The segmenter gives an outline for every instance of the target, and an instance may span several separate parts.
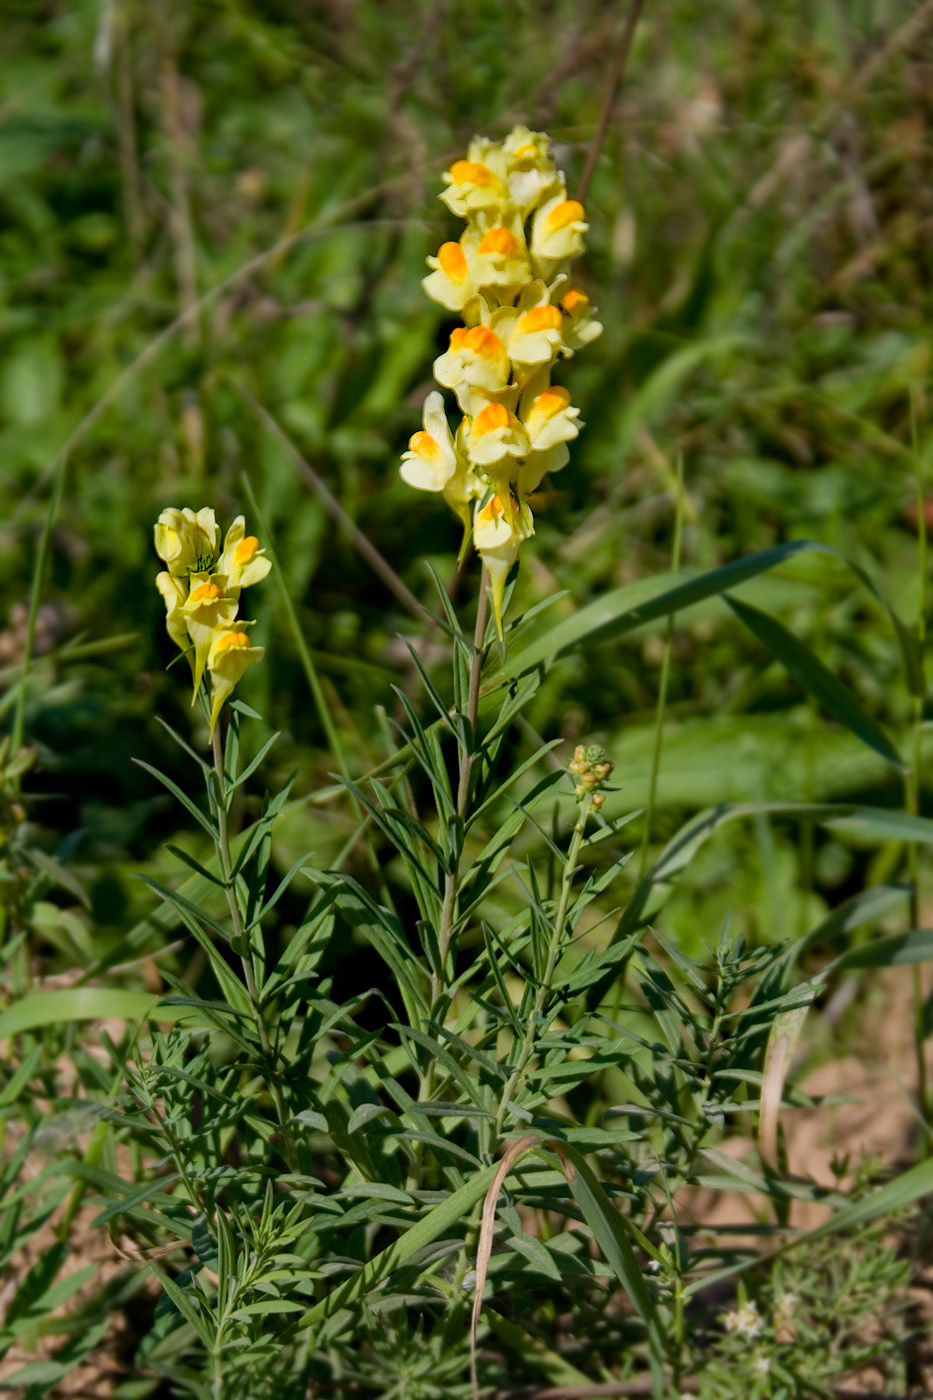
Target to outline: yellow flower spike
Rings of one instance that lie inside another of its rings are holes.
[[[464,318],[434,366],[436,380],[455,394],[464,418],[452,433],[439,395],[426,399],[424,428],[412,437],[399,469],[407,484],[442,495],[462,521],[489,570],[497,630],[502,637],[501,611],[507,573],[534,527],[527,500],[547,472],[559,471],[569,459],[567,443],[576,437],[582,424],[566,390],[549,382],[557,356],[569,356],[601,333],[585,293],[569,284],[568,263],[582,248],[587,227],[583,205],[567,196],[565,177],[554,165],[546,135],[521,126],[500,142],[475,137],[464,159],[455,161],[444,177],[443,202],[468,225],[458,241],[446,241],[428,262],[431,270],[423,282],[427,295]]]
[[[249,636],[242,628],[252,626],[252,622],[236,622],[215,629],[207,658],[207,667],[211,682],[210,735],[211,739],[222,708],[248,668],[263,658],[264,648],[250,646]]]
[[[220,574],[205,580],[192,579],[193,585],[187,599],[180,609],[185,621],[188,634],[194,646],[193,680],[194,692],[191,704],[195,703],[215,632],[218,627],[231,625],[235,619],[240,589],[226,586],[225,575]]]
[[[193,672],[194,668],[194,657],[183,608],[188,596],[187,583],[163,571],[156,576],[156,585],[166,604],[166,628],[169,636],[182,652],[186,653]]]
[[[154,529],[155,552],[167,564],[169,573],[175,577],[187,577],[191,574],[211,571],[217,559],[219,531],[212,508],[204,508],[197,512],[190,509],[168,508],[162,511]]]
[[[270,571],[271,563],[261,548],[257,536],[246,536],[244,516],[238,516],[227,531],[217,572],[226,579],[229,587],[237,589],[250,586],[262,580]]]

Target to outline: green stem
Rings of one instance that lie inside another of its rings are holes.
[[[467,733],[460,754],[457,800],[457,813],[462,823],[467,815],[472,771],[477,756],[475,748],[479,694],[488,611],[487,575],[484,569],[481,579],[475,627],[469,682],[467,709]],[[452,939],[460,877],[459,859],[446,877],[438,940],[439,951],[438,968],[432,976],[432,1011],[443,993],[447,959]]]
[[[500,1138],[506,1113],[521,1085],[528,1063],[534,1052],[535,1041],[541,1015],[549,997],[553,976],[564,945],[564,933],[578,859],[584,839],[586,822],[592,808],[592,793],[586,793],[581,802],[577,821],[574,827],[566,861],[563,869],[558,907],[553,924],[546,967],[535,997],[531,1013],[528,1018],[517,1062],[501,1097],[495,1124],[495,1138]]]
[[[236,892],[236,881],[232,874],[228,824],[228,799],[219,721],[212,734],[212,749],[217,787],[215,810],[218,834],[216,844],[217,856],[230,914],[234,945],[238,950],[261,1048],[268,1065],[270,1084],[285,1148],[285,1153],[292,1171],[297,1170],[297,1161],[288,1127],[288,1116],[283,1096],[274,1054],[259,1004],[254,966],[250,949],[246,945],[243,918]]]
[[[656,715],[648,800],[644,823],[640,856],[639,880],[643,879],[647,870],[650,839],[661,756],[675,616],[672,612],[668,617],[663,652]],[[674,531],[672,549],[672,572],[676,574],[680,569],[685,502],[683,483],[683,458],[678,454],[675,470],[676,487]]]
[[[485,650],[485,638],[488,614],[487,572],[483,568],[477,607],[467,700],[467,732],[460,750],[457,802],[457,813],[462,823],[466,816],[469,802],[471,776],[477,754],[475,748],[480,682]],[[444,893],[438,933],[438,963],[431,975],[431,1017],[438,1016],[446,984],[447,964],[453,938],[460,881],[460,859],[445,876]],[[432,1096],[434,1077],[434,1060],[430,1059],[420,1076],[418,1100],[425,1101]],[[413,1143],[414,1157],[408,1176],[408,1189],[415,1189],[420,1183],[422,1143]]]

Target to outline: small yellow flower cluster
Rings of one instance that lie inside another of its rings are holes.
[[[582,204],[567,197],[565,177],[552,163],[546,136],[518,126],[501,144],[476,137],[465,160],[456,161],[444,177],[448,187],[439,198],[468,225],[459,242],[446,242],[428,263],[434,269],[422,282],[429,296],[462,316],[465,325],[452,331],[448,350],[434,362],[435,377],[442,386],[453,390],[464,416],[455,434],[450,431],[441,393],[431,392],[424,403],[424,429],[413,436],[402,460],[401,477],[414,488],[441,493],[465,525],[464,549],[471,537],[489,573],[497,630],[502,637],[501,605],[506,578],[524,540],[535,532],[528,498],[548,472],[558,471],[569,459],[568,445],[583,425],[566,389],[549,382],[558,356],[568,357],[601,334],[584,290],[569,284],[570,259],[582,250],[586,225]]]
[[[605,802],[605,793],[601,790],[613,772],[614,764],[608,760],[602,747],[597,745],[584,746],[577,745],[569,768],[575,779],[575,795],[578,801],[582,801],[585,796],[591,795],[591,806],[598,810]]]
[[[193,673],[194,703],[206,669],[211,681],[210,732],[212,736],[221,709],[248,667],[262,658],[265,649],[251,646],[245,629],[255,625],[236,618],[241,590],[263,579],[271,567],[255,536],[246,536],[244,516],[236,517],[220,548],[220,532],[211,508],[198,510],[170,508],[162,512],[154,529],[156,552],[168,567],[157,575],[156,584],[167,606],[167,633],[188,658]]]

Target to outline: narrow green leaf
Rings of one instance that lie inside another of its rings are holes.
[[[160,715],[156,714],[155,719],[179,746],[200,768],[206,778],[211,772],[210,765],[178,734],[176,730],[163,719]]]
[[[856,969],[908,965],[933,959],[933,929],[915,929],[910,931],[877,939],[848,950],[820,972],[823,978],[831,972]]]
[[[805,689],[831,714],[865,744],[879,754],[901,772],[907,771],[907,767],[883,729],[864,708],[854,693],[833,675],[808,647],[778,621],[762,611],[727,594],[725,600],[738,618]]]
[[[292,1300],[268,1298],[264,1300],[248,1304],[232,1313],[233,1318],[249,1321],[254,1318],[272,1314],[284,1314],[304,1311],[304,1304]]]
[[[850,807],[834,816],[830,815],[822,824],[837,832],[866,838],[873,842],[893,840],[922,844],[933,844],[933,820],[894,810],[864,807]]]
[[[280,736],[277,731],[264,743],[257,754],[238,777],[232,782],[228,784],[227,790],[229,794],[247,781],[259,767]]]
[[[194,858],[182,849],[172,844],[167,844],[166,849],[184,864],[208,881],[221,888],[225,888],[223,880],[208,870]]]
[[[54,883],[69,893],[81,903],[85,909],[90,910],[91,902],[87,893],[73,874],[64,867],[61,863],[34,846],[24,845],[20,849],[23,856]]]
[[[210,1346],[212,1340],[210,1330],[201,1317],[198,1307],[175,1282],[164,1273],[150,1265],[153,1275],[158,1279],[166,1293],[184,1318],[193,1328],[205,1346]]]
[[[195,819],[213,840],[217,840],[217,831],[213,823],[200,809],[195,802],[170,779],[157,769],[141,760],[134,758],[132,761],[166,787]]]

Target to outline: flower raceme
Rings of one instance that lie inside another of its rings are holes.
[[[413,436],[399,468],[404,481],[418,489],[440,493],[465,525],[462,557],[472,540],[489,574],[496,627],[502,638],[502,604],[506,578],[523,542],[535,532],[528,500],[547,473],[559,470],[569,461],[568,445],[583,425],[566,389],[550,383],[557,359],[570,357],[602,333],[584,290],[570,284],[569,263],[582,249],[587,226],[582,204],[567,197],[565,177],[552,163],[547,136],[519,127],[500,143],[476,137],[465,160],[456,161],[444,175],[446,188],[439,198],[467,224],[460,241],[446,241],[428,262],[431,272],[422,282],[427,295],[464,319],[433,368],[438,384],[453,391],[463,417],[455,432],[451,431],[441,393],[431,391],[424,402],[424,428]]]
[[[193,674],[193,704],[206,672],[211,682],[210,734],[214,729],[222,707],[249,666],[262,658],[264,648],[251,646],[245,629],[254,624],[236,619],[241,590],[264,579],[271,566],[255,536],[246,535],[244,516],[236,517],[220,546],[220,532],[211,508],[198,510],[168,508],[162,512],[154,530],[156,552],[168,567],[156,577],[156,585],[165,602],[167,633],[188,659]]]

